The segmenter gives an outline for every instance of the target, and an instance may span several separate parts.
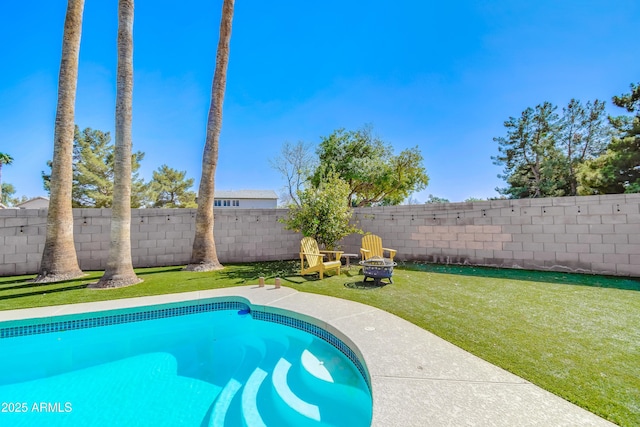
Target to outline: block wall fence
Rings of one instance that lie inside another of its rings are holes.
[[[353,220],[363,231],[381,235],[384,246],[397,249],[396,260],[412,260],[446,264],[458,264],[640,277],[640,194],[487,201],[466,203],[429,204],[355,209]],[[278,220],[288,214],[286,209],[227,209],[215,212],[215,238],[219,260],[223,263],[298,259],[300,234],[285,230]],[[189,260],[195,227],[195,209],[140,209],[132,211],[132,258],[135,267],[144,267],[187,264]],[[6,210],[0,210],[0,276],[37,273],[46,235],[46,209],[32,210]],[[107,209],[74,209],[74,228],[76,249],[82,270],[101,270],[105,268],[108,253],[111,210]],[[359,254],[360,235],[350,235],[341,242],[345,252]]]

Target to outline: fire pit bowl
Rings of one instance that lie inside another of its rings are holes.
[[[363,282],[366,282],[368,278],[373,279],[375,285],[385,284],[381,279],[389,279],[389,283],[393,283],[391,278],[393,273],[393,267],[398,264],[388,259],[377,257],[373,257],[366,260],[360,261],[359,263],[363,268],[364,279]]]

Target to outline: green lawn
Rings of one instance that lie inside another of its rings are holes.
[[[283,284],[302,291],[334,296],[371,305],[393,313],[424,328],[486,360],[518,375],[597,414],[623,426],[640,426],[640,280],[585,275],[418,264],[400,265],[394,272],[394,284],[381,287],[363,286],[357,268],[319,281],[312,277],[302,278],[295,273],[298,265],[295,261],[228,265],[222,271],[207,273],[184,272],[178,267],[142,269],[136,271],[145,282],[127,288],[112,290],[88,290],[86,284],[99,278],[102,273],[92,273],[81,279],[46,285],[29,283],[30,276],[0,278],[0,310],[104,300],[217,288],[257,283],[257,277],[264,275],[271,284],[276,275],[283,277]]]

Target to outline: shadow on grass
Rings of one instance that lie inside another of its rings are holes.
[[[84,283],[79,285],[48,289],[35,292],[29,292],[21,293],[6,295],[0,295],[0,300],[5,300],[26,297],[42,295],[75,290],[84,289],[88,286],[88,283]],[[37,284],[40,285],[47,285],[52,286],[52,282],[47,284]],[[61,283],[60,281],[55,284]]]
[[[186,271],[183,266],[175,266],[171,267],[164,267],[150,268],[143,270],[138,270],[136,267],[135,272],[137,276],[141,276],[153,274]]]
[[[291,281],[294,275],[299,277],[299,262],[295,261],[278,261],[276,262],[259,262],[235,266],[235,268],[222,270],[219,273],[221,278],[231,280],[238,284],[257,283],[259,277],[263,277],[266,279],[271,279],[278,277],[285,281]]]
[[[379,289],[385,287],[389,283],[369,281],[366,282],[362,281],[352,282],[343,283],[345,287],[350,289],[367,290],[372,290]]]
[[[222,280],[228,280],[232,281],[236,284],[253,284],[258,283],[258,278],[263,277],[267,280],[271,280],[279,276],[283,283],[287,283],[299,285],[312,282],[321,282],[317,273],[304,276],[300,275],[300,263],[296,260],[289,261],[265,262],[259,262],[248,264],[244,264],[234,265],[234,269],[226,269],[218,272],[219,276]],[[341,276],[345,275],[350,278],[359,275],[358,270],[353,268],[350,270],[344,268],[341,272]],[[327,274],[324,278],[333,277],[336,274]]]
[[[83,275],[83,276],[71,279],[64,280],[53,282],[34,282],[34,277],[25,278],[18,280],[9,281],[5,282],[0,282],[0,293],[4,291],[22,289],[37,288],[41,288],[66,284],[86,282],[98,279],[92,275]],[[8,284],[13,286],[4,286]]]
[[[86,289],[89,284],[98,281],[101,276],[101,272],[89,272],[81,277],[53,282],[34,282],[35,277],[27,277],[15,280],[0,282],[0,300],[7,300],[12,299],[71,291],[82,289]],[[182,267],[171,268],[151,269],[147,271],[136,271],[136,275],[141,276],[163,272],[168,272],[181,271]],[[3,294],[8,291],[17,291],[21,290],[24,292],[12,293],[5,295]]]
[[[399,263],[398,267],[411,271],[419,271],[431,273],[455,275],[512,280],[559,284],[629,290],[640,291],[640,279],[635,278],[559,272],[512,269],[504,268],[433,264],[416,262]]]

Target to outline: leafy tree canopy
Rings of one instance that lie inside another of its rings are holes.
[[[502,195],[511,198],[540,197],[552,197],[570,195],[576,195],[578,191],[578,171],[585,162],[598,156],[602,153],[611,135],[611,129],[604,117],[604,102],[597,100],[584,105],[578,100],[572,99],[562,111],[561,116],[556,113],[557,107],[548,102],[524,110],[520,117],[510,117],[504,124],[507,131],[506,136],[493,138],[498,144],[499,155],[492,157],[494,164],[504,166],[503,172],[498,176],[506,181],[508,187],[495,189]]]
[[[613,97],[613,103],[617,106],[625,109],[630,113],[636,113],[634,117],[626,116],[609,117],[609,121],[614,130],[614,136],[602,155],[585,163],[578,171],[581,183],[579,189],[579,194],[640,193],[640,84],[632,84],[630,93]]]
[[[193,186],[194,178],[185,179],[186,171],[179,171],[171,168],[165,164],[159,167],[158,170],[153,172],[153,176],[147,187],[148,206],[159,208],[193,208],[197,207],[196,198],[196,193],[188,190]]]
[[[87,128],[81,131],[76,125],[74,137],[72,206],[76,208],[83,207],[108,208],[112,206],[113,194],[114,163],[115,159],[114,149],[109,132],[104,132]],[[144,157],[144,152],[137,152],[132,154],[132,194],[131,207],[136,208],[142,205],[146,190],[144,182],[139,176],[137,172]],[[49,185],[50,175],[42,172],[45,190],[50,191]],[[51,167],[50,160],[47,165]]]
[[[1,152],[0,153],[0,200],[4,204],[5,197],[3,193],[2,178],[1,174],[3,165],[9,165],[13,162],[13,158],[9,154]]]
[[[4,182],[0,184],[1,186],[1,196],[0,203],[1,203],[6,206],[9,206],[13,204],[11,196],[15,193],[15,189],[13,185],[12,184]]]
[[[0,168],[1,166],[1,165],[6,164],[8,165],[12,163],[13,161],[13,160],[12,156],[6,153],[4,153],[0,152]]]
[[[1,199],[2,197],[1,203],[7,206],[14,206],[27,201],[31,198],[25,195],[19,196],[14,196],[16,192],[14,185],[10,183],[3,182],[1,185],[2,193]]]
[[[319,162],[311,176],[311,184],[316,187],[320,186],[333,171],[350,187],[346,198],[350,206],[395,205],[399,204],[414,192],[424,189],[428,183],[428,177],[422,164],[423,158],[417,146],[403,151],[398,155],[394,155],[391,147],[378,138],[373,136],[371,125],[355,131],[337,130],[327,137],[323,138],[317,150]]]
[[[553,137],[558,116],[555,112],[556,108],[551,103],[545,102],[534,109],[530,107],[524,110],[519,118],[511,117],[503,124],[507,130],[507,136],[494,138],[498,145],[499,156],[493,157],[494,164],[504,166],[503,172],[499,177],[503,178],[510,185],[506,188],[496,190],[501,194],[506,194],[513,198],[532,197],[542,197],[548,195],[542,188],[547,186],[545,180],[552,175],[549,171],[552,161],[558,157],[559,152],[555,147]]]
[[[443,203],[449,203],[450,201],[448,199],[436,196],[432,194],[429,194],[427,201],[424,203],[428,204]]]
[[[300,205],[292,205],[286,218],[282,221],[286,229],[301,232],[303,236],[315,238],[319,245],[322,245],[329,250],[335,249],[339,241],[351,233],[362,232],[350,223],[352,211],[346,199],[351,190],[349,185],[334,172],[328,174],[325,180],[319,183],[317,187],[310,186],[299,193]]]
[[[3,182],[1,185],[1,198],[0,203],[6,206],[14,206],[27,200],[30,199],[26,196],[17,197],[13,197],[16,192],[15,187],[10,183]]]

